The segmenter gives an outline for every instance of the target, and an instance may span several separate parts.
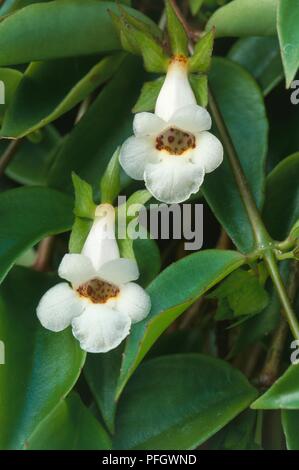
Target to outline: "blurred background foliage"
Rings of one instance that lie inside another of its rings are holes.
[[[135,326],[126,344],[109,353],[85,356],[68,331],[56,334],[44,330],[37,321],[35,310],[41,295],[57,281],[55,272],[63,254],[67,251],[69,234],[73,221],[74,196],[71,175],[73,171],[92,185],[96,203],[100,200],[100,180],[114,151],[132,132],[133,108],[138,100],[143,84],[159,77],[145,71],[141,59],[123,51],[108,10],[118,13],[117,3],[98,0],[0,0],[0,79],[5,85],[5,104],[0,105],[0,338],[5,344],[5,365],[0,365],[0,449],[194,449],[298,449],[299,366],[289,365],[291,335],[281,315],[281,306],[263,262],[255,259],[252,263],[245,257],[255,249],[253,233],[242,199],[227,161],[207,179],[201,191],[191,201],[204,203],[204,244],[201,252],[185,252],[183,240],[136,240],[134,250],[141,272],[141,282],[151,295],[153,307],[149,318]],[[287,88],[296,77],[299,56],[299,6],[290,0],[178,0],[177,3],[195,41],[213,26],[217,27],[209,81],[237,151],[250,188],[268,230],[275,240],[284,241],[299,215],[299,111],[290,99],[292,89]],[[157,23],[163,29],[162,44],[166,45],[164,1],[122,0],[128,12],[157,32]],[[284,260],[279,267],[298,317],[299,308],[297,267],[295,261]],[[129,196],[144,186],[121,173],[121,193]]]

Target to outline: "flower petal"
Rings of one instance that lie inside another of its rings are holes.
[[[120,155],[119,159],[120,163],[124,170],[131,178],[139,180],[143,180],[144,170],[147,163],[155,161],[158,159],[157,151],[156,151],[153,138],[145,137],[136,137],[132,136],[125,141],[121,148]]]
[[[197,164],[203,166],[206,173],[209,173],[213,171],[222,163],[223,159],[223,147],[219,139],[209,132],[203,132],[196,136],[196,149],[192,153],[192,160]]]
[[[167,125],[167,123],[156,115],[157,114],[146,112],[142,112],[135,115],[133,123],[133,128],[135,136],[147,136],[154,135],[158,134],[163,131]]]
[[[169,121],[172,125],[180,129],[185,130],[192,133],[197,133],[203,131],[209,130],[212,124],[211,117],[208,111],[204,108],[195,104],[194,105],[190,104],[192,105],[182,107],[172,115]]]
[[[58,269],[58,273],[61,278],[65,279],[71,283],[74,287],[78,287],[81,284],[89,280],[95,276],[95,271],[89,258],[81,254],[66,254],[63,258]]]
[[[123,313],[127,314],[131,319],[133,324],[146,318],[150,311],[151,307],[151,301],[150,297],[144,289],[135,283],[129,283],[122,287],[120,293],[116,302],[116,309]]]
[[[155,112],[159,117],[168,122],[171,116],[180,108],[191,104],[196,104],[196,100],[188,79],[188,71],[187,62],[174,60],[169,65],[166,77],[156,102]]]
[[[58,332],[63,330],[70,325],[72,320],[83,312],[84,304],[69,285],[66,283],[60,283],[47,291],[41,299],[37,307],[37,315],[42,325],[51,331]]]
[[[110,308],[104,305],[96,304],[98,305],[89,305],[81,316],[78,317],[73,320],[72,325],[73,335],[80,341],[80,345],[83,350],[93,353],[104,353],[116,348],[129,333],[131,324],[131,320],[128,316]]]
[[[163,159],[159,164],[150,164],[146,166],[145,173],[145,184],[149,192],[151,192],[157,200],[167,203],[179,203],[188,199],[190,195],[198,191],[204,179],[204,172],[203,168],[182,157],[171,157]]]
[[[109,204],[100,204],[96,210],[95,219],[84,245],[81,253],[90,259],[95,270],[98,271],[103,264],[114,259],[118,259],[120,255],[117,242],[115,236],[115,209]]]
[[[98,272],[98,276],[105,281],[110,282],[117,285],[124,284],[134,280],[137,280],[139,276],[139,270],[136,261],[132,259],[120,258],[121,259],[114,260],[104,264]]]

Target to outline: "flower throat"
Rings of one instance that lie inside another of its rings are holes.
[[[188,132],[172,127],[171,127],[157,136],[156,141],[156,149],[160,151],[163,150],[167,151],[169,154],[179,156],[188,150],[195,148],[196,144],[194,135]]]

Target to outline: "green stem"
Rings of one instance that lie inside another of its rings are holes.
[[[7,167],[12,160],[21,142],[21,139],[17,139],[11,141],[2,155],[0,159],[0,178],[4,173]]]
[[[239,160],[237,153],[227,128],[216,101],[211,90],[209,90],[209,107],[215,123],[219,132],[220,137],[227,155],[228,159],[230,165],[243,201],[246,210],[251,223],[255,239],[258,247],[263,249],[271,244],[271,239],[262,221],[249,187],[241,166]]]
[[[267,250],[264,254],[264,261],[266,265],[279,298],[283,309],[283,312],[292,332],[294,338],[299,340],[299,324],[295,312],[294,312],[281,276],[278,268],[274,254],[271,250]]]

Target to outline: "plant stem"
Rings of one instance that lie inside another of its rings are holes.
[[[264,248],[271,243],[271,239],[262,221],[249,187],[241,166],[239,160],[236,150],[216,101],[211,90],[209,90],[209,107],[215,123],[219,132],[220,137],[226,152],[228,159],[230,165],[243,201],[246,210],[253,229],[255,239],[259,248]]]
[[[284,348],[285,341],[287,337],[288,333],[288,325],[284,317],[280,321],[279,325],[273,336],[272,342],[266,358],[265,364],[260,374],[259,382],[262,388],[267,388],[272,385],[279,375],[279,371],[281,358]],[[295,298],[297,289],[297,270],[296,265],[294,262],[292,268],[290,275],[288,291],[288,295],[292,302]]]
[[[21,142],[21,139],[12,140],[2,155],[0,159],[0,177],[2,177],[7,167],[11,161],[15,154]]]
[[[295,339],[299,339],[299,326],[298,321],[294,312],[287,292],[280,274],[274,254],[271,250],[267,250],[264,254],[263,258],[273,283],[276,290],[281,303],[284,315],[289,325],[293,335]]]
[[[38,247],[37,258],[35,263],[33,267],[36,271],[43,272],[47,271],[49,268],[51,258],[52,254],[52,249],[54,244],[55,238],[54,236],[49,236],[41,241]]]

